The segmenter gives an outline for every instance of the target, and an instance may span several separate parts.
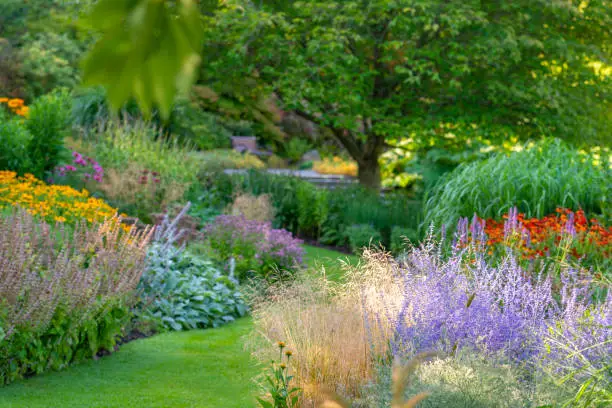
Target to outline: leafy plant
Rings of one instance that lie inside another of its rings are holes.
[[[289,408],[298,407],[298,403],[301,391],[298,387],[292,387],[291,383],[294,377],[288,374],[290,359],[291,361],[292,352],[288,350],[282,353],[286,346],[284,342],[278,342],[279,352],[279,356],[278,363],[273,361],[270,370],[270,374],[266,375],[271,402],[258,397],[257,399],[262,408]]]
[[[306,139],[302,138],[295,137],[291,139],[284,146],[284,154],[291,162],[295,163],[299,161],[305,153],[312,149],[312,145]]]
[[[64,91],[57,91],[39,98],[31,105],[28,118],[25,122],[26,127],[32,136],[31,141],[28,146],[29,155],[32,162],[32,173],[41,179],[58,165],[65,150],[64,143],[64,139],[69,129],[70,105],[70,98],[68,93]]]
[[[89,52],[83,63],[83,79],[86,85],[105,85],[108,90],[108,98],[114,108],[119,109],[131,96],[135,97],[143,113],[149,114],[154,106],[158,107],[163,118],[169,118],[176,93],[186,93],[194,77],[199,61],[200,41],[202,33],[199,11],[195,2],[180,0],[172,3],[141,0],[135,2],[125,1],[104,0],[96,3],[88,20],[92,27],[100,33],[98,40]],[[118,82],[109,78],[122,78]]]
[[[393,254],[399,254],[406,251],[408,245],[408,241],[412,244],[417,244],[419,240],[419,236],[416,230],[409,228],[405,228],[397,226],[394,226],[391,231],[390,249]]]
[[[32,140],[32,136],[20,119],[10,118],[2,118],[2,113],[0,113],[0,145],[3,147],[0,151],[0,168],[14,171],[20,174],[23,174],[31,171],[32,165],[31,159],[29,153],[29,146]]]
[[[216,115],[212,113],[203,111],[198,105],[192,102],[184,100],[180,100],[175,105],[172,111],[169,123],[168,130],[176,137],[183,141],[190,143],[200,150],[224,149],[231,148],[231,132],[225,128]]]
[[[147,258],[147,268],[143,274],[139,286],[142,298],[138,313],[141,319],[149,319],[160,322],[161,326],[169,330],[185,330],[201,328],[218,327],[246,314],[247,308],[238,289],[238,282],[218,271],[210,260],[194,256],[180,249],[158,243],[154,243],[149,250]]]
[[[345,235],[349,243],[351,250],[356,254],[360,254],[364,248],[379,245],[382,240],[382,238],[378,230],[370,225],[364,224],[359,225],[353,225],[346,228]]]

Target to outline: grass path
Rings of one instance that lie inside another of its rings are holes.
[[[168,333],[128,343],[116,353],[96,361],[89,361],[69,368],[61,372],[50,372],[0,389],[0,408],[128,408],[132,407],[145,408],[230,407],[243,408],[256,407],[254,398],[256,391],[252,378],[262,371],[243,349],[241,337],[249,332],[252,322],[250,318],[245,318],[218,329]]]
[[[167,333],[131,342],[121,347],[118,352],[97,361],[90,361],[79,364],[60,372],[49,372],[0,389],[0,408],[186,408],[192,407],[205,408],[247,408],[256,406],[255,398],[257,391],[252,379],[262,371],[243,348],[242,337],[248,334],[252,326],[251,318],[243,318],[234,323],[215,329]],[[305,264],[310,268],[320,270],[324,266],[328,277],[333,280],[340,280],[342,275],[341,259],[353,264],[357,263],[358,257],[312,246],[306,246]]]

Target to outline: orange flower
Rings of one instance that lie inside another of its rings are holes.
[[[11,108],[18,108],[23,106],[24,105],[24,101],[21,99],[15,98],[17,99],[12,99],[8,101],[8,106]]]
[[[5,103],[9,101],[9,98],[5,97],[0,97],[0,103]]]

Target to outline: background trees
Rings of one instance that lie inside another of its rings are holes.
[[[257,83],[241,93],[270,92],[277,96],[283,109],[294,111],[317,124],[330,129],[333,136],[359,164],[359,179],[365,186],[380,186],[379,158],[391,139],[400,137],[416,126],[427,128],[442,122],[453,121],[499,129],[511,127],[513,133],[527,137],[549,134],[569,138],[603,139],[610,119],[610,78],[601,74],[601,64],[609,60],[611,18],[605,2],[509,1],[503,2],[481,1],[403,0],[397,1],[373,0],[292,2],[283,4],[272,2],[259,6],[245,0],[231,0],[205,21],[206,32],[200,81],[212,84],[221,80],[238,88],[250,80]]]

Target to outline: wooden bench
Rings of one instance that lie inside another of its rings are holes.
[[[257,145],[256,136],[231,136],[232,148],[237,151],[241,153],[247,152],[259,156],[268,156],[272,154],[271,152],[262,151],[258,150]]]

